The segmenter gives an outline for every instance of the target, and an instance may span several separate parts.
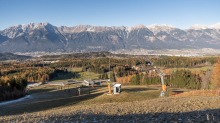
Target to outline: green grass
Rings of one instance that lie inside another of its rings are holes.
[[[85,79],[99,79],[99,75],[101,74],[97,74],[92,72],[82,72],[82,68],[78,68],[78,71],[77,68],[72,68],[71,71],[71,73],[64,74],[60,74],[60,76],[55,78],[50,81],[53,82],[67,81],[71,79],[75,80],[75,76],[74,73],[76,72],[78,76],[77,75],[76,80],[81,81]]]
[[[192,71],[192,70],[201,71],[207,71],[208,69],[211,70],[212,70],[216,67],[212,66],[203,66],[205,67],[195,68],[167,68],[171,70],[184,69],[188,69]]]
[[[79,74],[80,76],[75,80],[80,80],[89,79],[87,78],[92,79],[99,79],[99,75],[101,74],[97,74],[92,72],[80,72]]]
[[[64,81],[68,81],[70,79],[75,77],[72,73],[69,73],[65,74],[60,74],[60,76],[55,78],[50,81],[52,82],[57,82]]]
[[[15,62],[17,60],[3,60],[5,61],[0,61],[1,62]]]
[[[43,85],[33,88],[30,89],[29,94],[44,93],[52,92],[57,91],[58,88],[60,90],[62,86],[63,91],[64,90],[68,88],[72,89],[79,85],[80,84],[66,86],[54,85],[50,85],[44,84],[46,85]]]
[[[207,69],[212,70],[216,67],[212,66],[204,66],[206,67],[196,68],[192,68],[189,70],[193,70],[202,71],[200,70],[204,71],[209,70]]]

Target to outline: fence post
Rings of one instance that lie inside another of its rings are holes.
[[[204,95],[204,88],[203,90],[203,97]]]

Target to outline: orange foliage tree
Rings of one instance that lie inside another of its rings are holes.
[[[218,61],[215,65],[215,67],[213,71],[212,80],[211,81],[214,87],[216,88],[220,88],[220,60],[218,60]]]

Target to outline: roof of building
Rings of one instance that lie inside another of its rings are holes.
[[[116,84],[112,87],[120,87],[122,85],[120,84]]]

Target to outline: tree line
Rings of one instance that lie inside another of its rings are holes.
[[[201,89],[202,78],[203,77],[199,75],[201,74],[195,73],[189,70],[182,69],[178,70],[170,72],[170,71],[163,77],[164,79],[164,83],[168,86],[178,87],[182,88],[193,89]],[[127,76],[116,78],[117,80],[117,82],[125,84],[134,85],[145,85],[158,84],[162,84],[160,76],[159,77],[157,71],[150,73],[139,73]]]
[[[218,57],[198,57],[194,58],[190,57],[177,57],[174,56],[170,57],[166,57],[158,59],[153,62],[154,65],[157,66],[169,68],[189,68],[200,64],[204,64],[208,62],[211,64],[213,64],[217,62],[218,61]]]

